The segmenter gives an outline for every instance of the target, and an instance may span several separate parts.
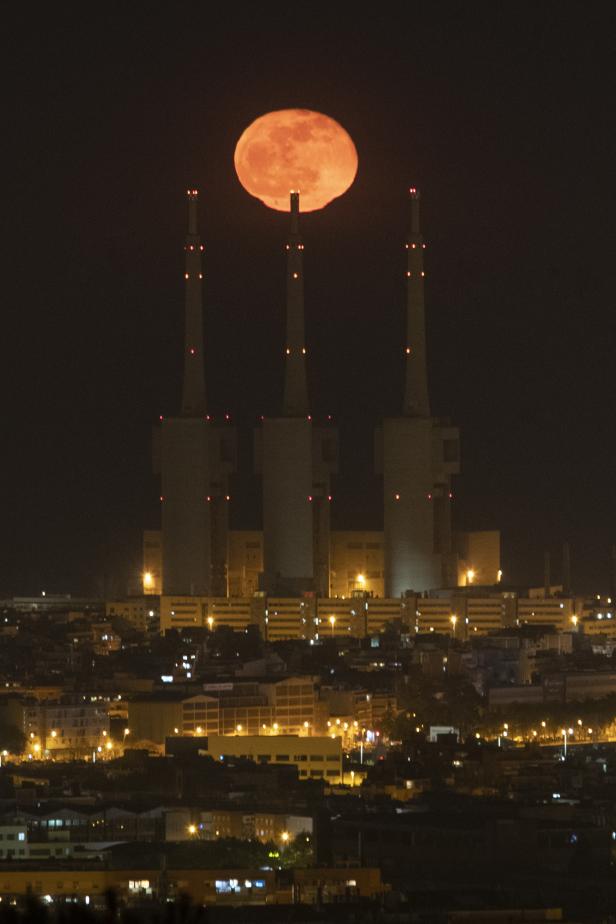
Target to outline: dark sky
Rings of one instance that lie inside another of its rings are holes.
[[[571,540],[574,585],[581,590],[607,588],[616,509],[613,463],[616,440],[614,410],[614,18],[602,4],[548,3],[408,3],[404,15],[392,4],[371,6],[369,16],[347,5],[294,4],[275,16],[266,3],[212,15],[210,3],[153,5],[81,6],[85,19],[73,19],[58,6],[45,21],[28,11],[5,23],[3,251],[2,461],[0,592],[96,591],[103,577],[138,573],[140,528],[157,526],[159,489],[150,472],[150,428],[159,415],[177,410],[180,384],[186,185],[201,188],[201,231],[206,243],[206,317],[210,412],[230,411],[242,430],[242,474],[233,489],[235,525],[256,526],[258,485],[250,475],[250,430],[258,415],[279,410],[283,333],[285,216],[267,209],[244,192],[234,175],[234,143],[248,123],[268,110],[296,106],[322,111],[342,122],[359,149],[359,176],[350,191],[326,210],[303,217],[308,338],[314,415],[333,413],[342,429],[342,471],[334,490],[335,526],[380,526],[378,484],[371,473],[372,428],[379,415],[397,413],[401,402],[407,188],[420,186],[426,239],[430,387],[434,413],[450,416],[461,427],[463,471],[455,487],[458,526],[502,529],[505,577],[512,581],[541,581],[544,548],[551,548],[558,578],[561,541]]]

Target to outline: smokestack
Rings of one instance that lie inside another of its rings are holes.
[[[287,305],[283,417],[306,417],[309,412],[306,371],[306,353],[304,323],[303,256],[304,247],[299,232],[299,192],[290,192],[290,233],[287,245]]]
[[[424,281],[423,254],[425,245],[420,229],[420,193],[414,186],[410,191],[410,227],[407,239],[407,331],[405,349],[406,364],[403,415],[428,418],[430,414],[428,393],[425,322]]]
[[[205,388],[202,291],[202,257],[203,247],[198,231],[198,189],[188,189],[188,231],[185,243],[185,332],[184,367],[181,416],[186,417],[203,417],[206,412],[206,393]]]

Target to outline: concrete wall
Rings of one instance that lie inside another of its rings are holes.
[[[263,529],[264,535],[264,587],[270,592],[293,593],[311,589],[314,571],[313,560],[313,512],[311,500],[313,488],[312,480],[312,424],[304,418],[277,418],[264,420],[262,430]]]
[[[163,591],[167,594],[207,594],[210,586],[210,513],[208,500],[209,484],[208,422],[197,418],[168,418],[162,422],[162,538],[164,551],[163,566]]]

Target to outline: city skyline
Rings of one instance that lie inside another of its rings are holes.
[[[586,20],[573,35],[565,18],[554,24],[546,10],[535,12],[535,31],[518,23],[505,44],[506,18],[454,17],[444,26],[425,12],[411,35],[412,56],[381,22],[375,34],[344,46],[343,57],[354,79],[332,85],[325,41],[317,53],[308,35],[268,66],[262,53],[248,63],[249,36],[240,34],[232,53],[215,31],[208,56],[201,55],[194,30],[182,54],[179,26],[169,47],[162,43],[164,18],[152,20],[143,48],[130,45],[138,25],[128,20],[125,38],[106,30],[117,68],[96,48],[86,61],[77,23],[47,46],[37,31],[33,73],[20,82],[15,118],[13,183],[7,192],[10,233],[6,335],[12,347],[5,365],[7,468],[1,588],[6,591],[96,589],[105,573],[138,569],[140,528],[155,525],[158,489],[149,473],[149,428],[178,404],[183,331],[183,190],[193,182],[201,191],[208,399],[213,416],[231,412],[240,432],[240,481],[233,489],[232,526],[253,526],[258,520],[258,488],[250,473],[250,430],[260,415],[274,412],[282,378],[285,218],[248,199],[233,175],[232,150],[245,124],[267,110],[288,104],[311,107],[341,119],[358,146],[360,167],[356,183],[342,199],[301,221],[306,247],[306,325],[311,358],[310,389],[315,418],[331,413],[341,430],[341,462],[332,509],[333,527],[379,527],[379,484],[372,474],[372,425],[380,416],[397,412],[403,377],[404,284],[407,189],[413,183],[422,189],[427,279],[428,375],[434,414],[449,415],[462,431],[462,473],[456,481],[456,521],[466,528],[501,528],[506,581],[541,583],[544,547],[551,548],[556,577],[561,540],[571,541],[574,589],[607,589],[615,498],[607,468],[615,437],[610,411],[610,316],[609,221],[602,192],[609,162],[610,129],[599,94],[590,92],[606,64],[587,39],[594,23]],[[52,62],[48,92],[37,96],[34,86]],[[561,29],[561,43],[542,44],[547,29]],[[526,65],[512,77],[508,66],[524,52]],[[161,57],[168,63],[167,80],[153,76]],[[375,50],[364,73],[357,67],[369,46]],[[214,73],[226,73],[226,83],[209,90]],[[254,383],[248,400],[242,394],[245,380]],[[260,80],[246,85],[248,71]],[[321,68],[309,67],[314,52]]]

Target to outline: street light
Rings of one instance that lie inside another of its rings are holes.
[[[452,614],[450,618],[450,621],[452,625],[452,629],[453,635],[455,638],[456,626],[458,617],[454,614]]]
[[[563,728],[561,731],[561,733],[564,739],[564,757],[566,760],[567,754],[567,730]]]
[[[329,621],[331,626],[331,630],[332,638],[334,635],[334,629],[336,621],[336,617],[333,615],[329,616]]]
[[[210,615],[210,616],[207,617],[207,622],[209,630],[212,631],[214,622],[214,617]]]
[[[290,836],[289,832],[284,830],[281,834],[281,838],[282,842],[286,844],[289,842]]]

